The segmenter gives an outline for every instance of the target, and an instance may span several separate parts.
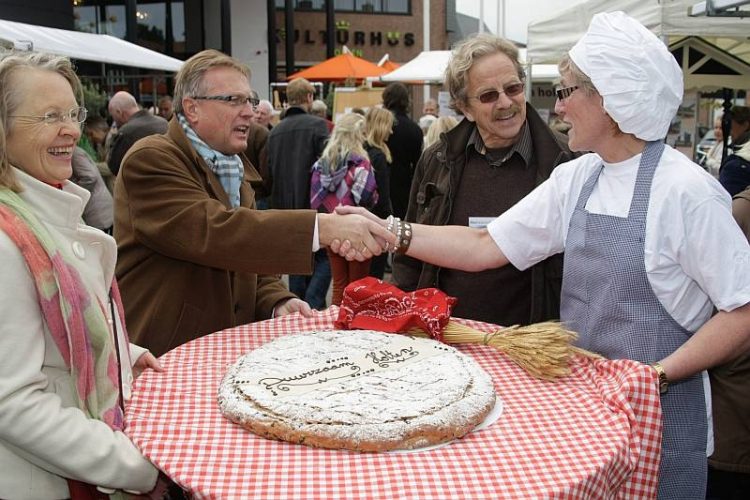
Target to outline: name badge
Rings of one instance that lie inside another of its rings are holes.
[[[476,228],[485,228],[489,223],[495,219],[495,217],[469,217],[469,227]]]

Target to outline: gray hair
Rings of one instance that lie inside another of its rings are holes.
[[[445,71],[445,83],[451,96],[450,107],[458,112],[468,105],[467,86],[468,72],[477,60],[485,56],[500,53],[506,55],[512,62],[521,81],[525,81],[525,72],[519,60],[519,52],[516,46],[507,40],[487,33],[479,33],[468,37],[454,46],[449,63]]]
[[[11,168],[5,145],[5,138],[13,126],[13,120],[11,116],[15,114],[20,103],[24,90],[13,84],[13,75],[20,69],[36,69],[54,72],[65,78],[69,83],[76,99],[79,104],[83,105],[83,92],[81,83],[69,58],[38,52],[12,52],[0,52],[0,132],[2,132],[2,141],[0,149],[0,186],[7,187],[15,191],[21,191]]]
[[[269,113],[273,113],[273,107],[272,103],[268,100],[264,99],[261,99],[258,106],[260,108],[266,108]]]
[[[312,103],[311,108],[311,113],[322,117],[326,117],[328,107],[324,101],[315,99]]]
[[[209,49],[200,52],[188,59],[182,66],[175,78],[174,100],[174,113],[183,113],[182,101],[186,97],[198,96],[204,94],[203,79],[206,72],[215,67],[228,67],[236,70],[243,74],[247,79],[249,84],[251,77],[251,71],[249,67],[238,60],[219,51],[213,49]]]

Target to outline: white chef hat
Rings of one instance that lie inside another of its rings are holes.
[[[619,11],[610,13],[599,13],[594,16],[586,33],[569,52],[570,58],[591,80],[603,100],[604,108],[623,132],[632,134],[641,139],[649,141],[660,140],[666,136],[672,119],[676,113],[683,97],[683,77],[680,67],[663,42],[637,21],[624,13]]]

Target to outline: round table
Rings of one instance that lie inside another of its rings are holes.
[[[236,499],[307,498],[335,499],[498,498],[656,498],[662,418],[656,377],[650,367],[628,360],[591,360],[579,356],[571,362],[572,374],[552,382],[534,379],[494,348],[480,345],[456,346],[474,358],[492,377],[504,412],[493,425],[437,449],[407,453],[364,453],[319,449],[261,438],[224,419],[217,405],[218,388],[226,371],[240,356],[277,336],[294,332],[331,329],[339,310],[334,306],[307,319],[296,314],[221,331],[180,346],[161,357],[165,372],[147,371],[137,380],[127,410],[127,434],[153,463],[196,498]],[[460,320],[480,330],[491,331],[494,325]]]

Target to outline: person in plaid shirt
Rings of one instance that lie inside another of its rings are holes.
[[[332,213],[338,205],[373,207],[379,201],[375,177],[368,155],[364,148],[365,136],[364,132],[365,118],[358,114],[350,113],[341,118],[336,125],[331,138],[318,161],[312,167],[310,202],[312,208],[324,213]],[[350,262],[333,252],[327,251],[331,265],[333,286],[332,295],[332,303],[340,306],[344,289],[347,284],[368,275],[371,259]]]

